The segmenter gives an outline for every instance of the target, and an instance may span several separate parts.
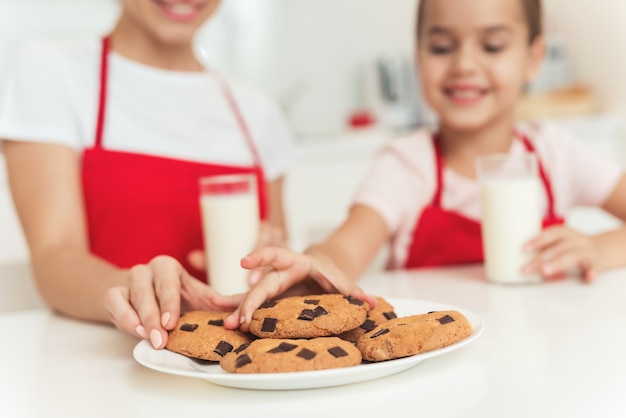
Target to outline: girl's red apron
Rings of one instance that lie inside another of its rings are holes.
[[[464,216],[457,212],[445,210],[441,205],[443,186],[443,175],[444,163],[440,141],[434,137],[434,143],[436,162],[436,188],[432,202],[423,211],[414,229],[404,268],[428,267],[480,262],[484,261],[483,254],[481,227],[480,223]],[[544,228],[553,225],[563,224],[564,220],[556,215],[554,207],[554,198],[550,181],[540,161],[538,160],[539,174],[547,196],[547,213],[543,220]],[[535,152],[534,147],[527,137],[518,133],[516,135],[523,143],[528,152]]]
[[[126,152],[108,150],[103,146],[109,70],[108,59],[110,48],[109,36],[102,40],[99,106],[94,146],[84,151],[82,163],[82,180],[90,248],[94,254],[122,268],[148,262],[157,255],[168,255],[174,257],[194,276],[206,281],[206,274],[193,269],[186,260],[190,251],[204,248],[199,201],[199,177],[235,173],[255,173],[258,182],[259,200],[261,218],[265,219],[267,210],[266,185],[258,153],[248,128],[230,90],[224,81],[218,79],[227,102],[253,156],[254,165],[250,167],[207,164]]]

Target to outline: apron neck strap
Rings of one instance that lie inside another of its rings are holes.
[[[103,37],[101,43],[101,58],[100,63],[99,94],[98,105],[97,120],[94,144],[95,148],[100,148],[102,143],[106,108],[108,85],[108,60],[110,48],[110,35]]]

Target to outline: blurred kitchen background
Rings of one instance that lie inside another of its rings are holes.
[[[417,126],[433,122],[413,76],[414,19],[417,0],[224,0],[218,13],[201,32],[197,44],[208,56],[213,67],[255,84],[280,102],[292,126],[300,155],[300,163],[287,180],[286,201],[292,244],[297,250],[326,235],[344,216],[355,188],[365,172],[370,157],[383,142]],[[528,93],[519,106],[519,119],[534,117],[551,118],[599,150],[626,165],[626,138],[623,127],[626,116],[626,50],[622,45],[626,40],[626,2],[619,0],[544,0],[549,53],[538,79],[528,89]],[[28,38],[36,36],[64,36],[88,33],[103,34],[110,28],[118,12],[117,0],[0,0],[0,81],[19,44]],[[26,247],[17,222],[6,184],[6,176],[0,153],[0,262],[19,262],[27,259]],[[581,229],[596,230],[612,226],[616,221],[594,210],[582,209],[571,214],[567,220]]]

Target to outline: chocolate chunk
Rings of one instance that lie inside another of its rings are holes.
[[[222,357],[233,350],[233,346],[229,343],[225,341],[220,341],[213,351]]]
[[[319,306],[314,309],[315,310],[307,309],[302,310],[298,318],[300,320],[302,320],[311,321],[320,316],[328,314],[328,313],[323,307]]]
[[[276,306],[277,302],[278,301],[266,301],[266,302],[262,304],[259,308],[260,309],[270,308]]]
[[[348,353],[338,346],[336,346],[329,349],[328,348],[328,352],[336,358],[338,358],[343,357],[348,355]]]
[[[304,302],[306,304],[310,304],[315,305],[319,304],[320,300],[318,299],[305,299]]]
[[[316,353],[308,349],[304,348],[296,355],[306,360],[310,360],[314,358],[316,355]]]
[[[373,330],[376,326],[376,324],[373,320],[369,319],[368,319],[359,327],[361,328],[368,332]]]
[[[383,316],[388,320],[394,319],[398,317],[397,316],[395,312],[391,311],[389,312],[387,312],[383,313]]]
[[[390,330],[388,328],[384,328],[380,330],[373,334],[370,338],[376,338],[389,332]]]
[[[429,314],[435,313],[439,311],[428,311],[430,312],[426,312]]]
[[[237,354],[241,353],[242,351],[246,349],[249,345],[248,343],[243,343],[245,344],[241,344],[234,352]]]
[[[261,331],[266,332],[274,332],[276,329],[276,325],[278,321],[277,319],[273,318],[265,318],[262,325]]]
[[[328,312],[321,306],[319,306],[314,309],[314,310],[316,317],[317,317],[328,314]]]
[[[276,347],[267,352],[270,353],[280,353],[292,351],[294,349],[298,347],[297,345],[284,342],[282,342]]]
[[[242,354],[244,355],[239,356],[236,361],[236,368],[239,368],[244,366],[252,362],[251,358],[246,354]]]
[[[345,296],[344,298],[351,304],[355,305],[360,306],[364,304],[364,302],[358,299],[354,298],[353,298],[350,296]]]
[[[184,323],[180,328],[181,331],[192,332],[193,332],[198,328],[198,324],[196,324]]]
[[[208,325],[219,326],[223,326],[224,324],[223,318],[218,320],[210,320],[208,321]]]
[[[440,324],[444,325],[455,321],[454,318],[449,315],[446,315],[442,317],[437,319],[438,320]]]
[[[311,321],[313,321],[317,316],[314,310],[308,309],[303,309],[298,317],[298,320]]]

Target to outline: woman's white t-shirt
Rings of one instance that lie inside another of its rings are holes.
[[[379,151],[373,161],[369,171],[357,192],[354,203],[365,205],[375,210],[383,217],[390,232],[391,248],[389,268],[402,268],[405,262],[415,226],[424,208],[432,202],[436,186],[435,152],[431,133],[427,130],[419,130],[409,135],[392,141]],[[568,209],[578,206],[601,206],[615,188],[623,173],[619,165],[599,155],[578,140],[552,124],[544,122],[520,125],[518,129],[526,134],[532,143],[552,185],[556,215],[564,216]],[[444,166],[443,178],[442,207],[447,210],[454,211],[478,222],[481,218],[479,187],[475,180],[462,176]],[[519,154],[528,152],[520,140],[514,140],[509,152]],[[547,207],[546,193],[542,193],[543,214]]]
[[[161,70],[132,61],[112,52],[109,61],[109,86],[103,142],[103,148],[120,151],[127,151],[192,161],[231,165],[252,165],[253,157],[218,82],[218,78],[211,72],[185,72]],[[92,146],[94,142],[98,107],[101,42],[96,36],[76,39],[30,41],[22,48],[13,66],[9,69],[5,84],[0,91],[0,138],[18,141],[30,141],[67,145],[79,151]],[[278,105],[251,86],[220,74],[229,86],[252,134],[267,179],[271,181],[285,174],[292,166],[295,155],[291,133]]]

